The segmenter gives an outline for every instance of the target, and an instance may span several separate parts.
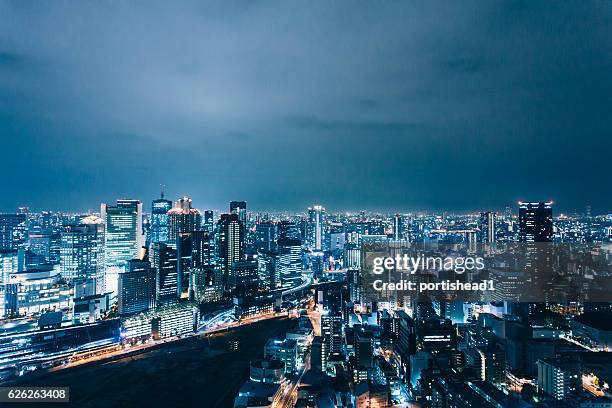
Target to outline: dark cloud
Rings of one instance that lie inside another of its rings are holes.
[[[247,199],[253,208],[297,209],[318,201],[333,209],[500,208],[519,199],[555,199],[562,209],[581,209],[588,203],[597,211],[611,211],[612,193],[608,187],[612,94],[612,7],[609,2],[419,2],[356,3],[230,2],[222,5],[197,2],[48,3],[0,2],[0,134],[2,145],[0,207],[7,211],[24,202],[36,208],[80,209],[97,208],[99,202],[129,195],[149,202],[163,182],[171,195],[190,194],[199,207],[223,208],[229,199]]]

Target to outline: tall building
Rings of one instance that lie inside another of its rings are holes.
[[[481,241],[486,244],[493,244],[496,240],[496,229],[495,231],[496,213],[494,212],[488,211],[486,212],[481,212],[480,214],[479,227],[480,231]]]
[[[11,274],[15,273],[20,272],[20,263],[19,259],[20,255],[17,250],[0,250],[0,284],[5,285],[9,284]]]
[[[227,284],[235,280],[231,277],[233,263],[242,259],[244,251],[244,240],[242,224],[239,219],[239,215],[234,212],[229,214],[222,214],[218,222],[217,241],[217,246],[219,265],[223,271],[224,281]]]
[[[326,209],[319,205],[312,206],[308,210],[307,238],[310,248],[318,251],[323,250],[324,237],[326,225]]]
[[[552,202],[519,202],[519,242],[551,242],[553,234],[552,211]]]
[[[116,297],[118,273],[125,267],[127,261],[138,257],[144,246],[143,224],[142,211],[142,203],[137,200],[127,200],[121,199],[117,201],[116,206],[111,206],[104,203],[101,206],[101,218],[105,225],[104,257],[105,269],[104,290],[113,294],[112,299]]]
[[[302,269],[301,248],[301,243],[299,240],[288,238],[280,238],[277,243],[279,256],[278,271],[281,280],[284,286],[286,283],[302,279],[301,278]]]
[[[105,225],[105,262],[107,268],[120,267],[124,267],[127,262],[132,259],[137,258],[144,244],[144,239],[142,225],[142,203],[137,200],[117,200],[116,206],[112,206],[105,204],[101,204],[101,218]]]
[[[201,231],[194,231],[190,234],[191,260],[191,267],[200,268],[209,265],[215,265],[215,251],[213,233],[203,230]]]
[[[277,252],[259,251],[257,258],[259,279],[266,284],[266,286],[270,291],[281,287],[282,284],[278,264],[279,260],[279,256]]]
[[[174,207],[168,211],[169,225],[168,244],[174,248],[176,248],[177,242],[177,237],[182,233],[189,233],[193,231],[197,231],[201,229],[202,219],[199,210],[192,207],[192,200],[187,197],[182,197],[177,200]]]
[[[176,301],[180,295],[180,282],[178,278],[178,272],[177,251],[164,243],[157,243],[152,244],[149,258],[152,267],[155,271],[155,297],[157,303],[168,303]]]
[[[119,273],[118,282],[118,313],[123,316],[142,312],[155,307],[155,271],[151,266],[149,261],[136,259],[128,261],[125,269]]]
[[[150,243],[167,242],[169,237],[169,220],[168,213],[172,208],[172,202],[164,198],[163,191],[159,199],[153,200],[150,223]]]
[[[302,235],[298,226],[293,222],[286,220],[281,220],[277,225],[277,233],[278,239],[283,238],[301,239]]]
[[[331,311],[327,310],[322,313],[321,320],[321,332],[324,340],[327,344],[328,353],[338,353],[342,352],[343,344],[343,321],[341,312],[337,311]]]
[[[230,201],[229,207],[230,213],[235,214],[237,214],[240,221],[246,228],[247,216],[247,203],[244,201]]]
[[[204,213],[203,228],[210,233],[214,233],[214,212],[211,210],[205,210]]]
[[[354,335],[354,346],[356,365],[361,367],[372,368],[374,363],[373,346],[373,340],[371,332],[364,331],[363,329],[357,329]]]
[[[228,283],[230,287],[234,288],[235,287],[240,289],[246,295],[254,294],[257,290],[259,281],[258,270],[258,264],[256,260],[240,260],[242,261],[237,261],[232,264],[232,268]]]
[[[81,224],[67,225],[61,233],[60,260],[60,269],[61,275],[67,282],[71,283],[92,281],[96,294],[100,294],[104,292],[104,276],[105,266],[104,255],[105,227],[102,219],[95,216],[90,216],[83,219]]]
[[[399,241],[404,239],[404,226],[403,217],[399,214],[395,214],[393,220],[393,238],[395,241]]]
[[[24,249],[27,236],[27,217],[25,213],[21,213],[19,214],[0,214],[0,250],[9,250]]]
[[[272,222],[264,222],[256,224],[255,239],[255,246],[258,251],[271,251],[275,250],[276,241],[277,237],[277,231],[276,224]]]

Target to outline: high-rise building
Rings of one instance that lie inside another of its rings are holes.
[[[301,239],[302,235],[298,226],[293,222],[287,220],[283,220],[277,224],[277,231],[278,239],[283,238]]]
[[[62,277],[69,283],[82,283],[88,281],[93,282],[96,294],[100,294],[105,291],[104,280],[105,263],[104,258],[105,227],[102,219],[95,216],[90,216],[83,219],[81,224],[67,225],[61,233],[60,260],[60,269]]]
[[[278,264],[279,260],[279,256],[277,252],[259,251],[257,258],[259,279],[266,284],[266,286],[270,291],[281,287],[282,284]]]
[[[164,198],[163,191],[161,196],[159,199],[153,200],[150,223],[150,238],[149,242],[152,243],[167,242],[169,238],[169,220],[168,213],[172,208],[172,202]]]
[[[211,210],[205,210],[204,213],[203,228],[210,233],[214,233],[214,212]]]
[[[311,362],[312,370],[317,373],[325,372],[326,369],[329,350],[328,349],[328,344],[325,340],[323,336],[315,336],[312,343],[311,348]]]
[[[166,244],[161,243],[152,244],[149,258],[152,267],[155,271],[155,295],[157,303],[166,303],[176,301],[180,295],[180,283],[178,277],[178,272],[177,251]]]
[[[284,287],[287,283],[301,279],[302,268],[301,249],[301,243],[299,240],[288,238],[280,238],[277,243],[279,255],[278,272]]]
[[[329,353],[338,353],[342,352],[343,340],[343,321],[341,311],[334,311],[326,310],[322,313],[321,320],[321,332],[325,342],[327,343]]]
[[[356,329],[354,337],[354,346],[356,365],[362,367],[370,368],[373,367],[374,358],[373,353],[373,340],[371,332],[368,332],[362,329]]]
[[[203,230],[201,231],[194,231],[190,234],[191,260],[191,267],[199,268],[202,267],[215,264],[215,251],[213,234],[207,231]]]
[[[178,236],[183,233],[189,233],[193,231],[197,231],[201,229],[202,219],[199,210],[192,207],[192,200],[187,197],[182,197],[177,200],[174,207],[168,211],[169,223],[168,245],[174,248],[176,248]]]
[[[395,214],[393,220],[393,238],[395,241],[399,241],[404,239],[404,226],[403,217],[399,214]]]
[[[486,244],[493,244],[496,240],[496,231],[495,227],[496,217],[497,213],[490,211],[485,212],[480,213],[479,227],[480,231],[481,241]]]
[[[240,222],[239,215],[234,212],[229,214],[222,214],[218,222],[217,241],[217,246],[219,265],[223,271],[224,281],[227,284],[235,280],[231,277],[233,263],[241,260],[244,252],[244,241],[242,223]]]
[[[551,242],[553,234],[552,216],[552,202],[519,202],[519,242]]]
[[[25,244],[27,236],[27,218],[25,213],[21,213],[19,214],[0,214],[0,250],[16,250],[25,248]]]
[[[0,284],[9,284],[11,274],[16,273],[20,271],[19,251],[15,250],[0,250]]]
[[[264,222],[256,224],[255,239],[255,246],[258,251],[271,251],[275,250],[276,241],[277,237],[277,231],[276,224],[272,222]]]
[[[101,204],[101,218],[105,225],[105,262],[107,268],[124,267],[127,262],[132,259],[137,258],[144,244],[144,239],[142,225],[142,203],[137,200],[117,200],[116,206],[112,206],[105,204]]]
[[[256,260],[240,260],[242,261],[237,261],[232,264],[232,268],[228,283],[230,287],[234,288],[234,287],[238,288],[248,295],[257,291],[259,279],[258,272],[258,264]]]
[[[237,214],[239,219],[242,224],[246,227],[247,217],[247,203],[244,201],[230,201],[229,207],[230,213]]]
[[[142,312],[155,307],[155,269],[152,268],[150,262],[146,260],[133,259],[127,262],[126,268],[119,273],[118,282],[118,313],[123,316]]]
[[[111,298],[116,299],[118,273],[123,269],[128,261],[138,257],[144,246],[143,224],[142,211],[142,203],[137,200],[129,200],[121,199],[117,201],[116,206],[111,206],[104,203],[101,206],[101,218],[105,225],[105,242],[104,246],[105,250],[104,255],[105,268],[104,291],[112,293]]]
[[[319,205],[312,206],[308,210],[307,237],[308,243],[311,249],[319,251],[324,249],[323,246],[325,238],[324,237],[326,225],[326,209]]]

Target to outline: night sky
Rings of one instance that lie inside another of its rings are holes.
[[[301,209],[318,202],[333,211],[362,209],[413,210],[436,209],[461,210],[500,209],[519,200],[555,200],[558,209],[583,211],[587,204],[597,213],[612,212],[612,1],[353,2],[218,2],[213,6],[199,2],[25,2],[0,0],[0,119],[1,159],[0,210],[13,211],[20,204],[34,209],[82,210],[99,208],[99,203],[121,197],[138,198],[148,203],[159,195],[159,183],[165,184],[169,198],[190,194],[197,208],[226,208],[228,200],[246,200],[253,209]]]

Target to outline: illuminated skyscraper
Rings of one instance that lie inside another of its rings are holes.
[[[25,212],[18,214],[0,214],[0,250],[9,250],[24,249],[27,236],[27,227],[26,223],[27,219]]]
[[[553,234],[552,216],[552,202],[519,202],[519,242],[551,242]]]
[[[488,244],[493,244],[496,240],[496,231],[495,227],[496,217],[497,214],[494,212],[489,211],[480,213],[479,227],[480,231],[481,242]]]
[[[14,250],[0,250],[0,284],[9,284],[11,274],[16,273],[20,271],[19,266],[19,255],[18,251]]]
[[[218,223],[217,242],[219,265],[223,272],[224,280],[225,284],[235,281],[231,276],[233,263],[242,259],[244,248],[243,249],[244,241],[242,224],[239,219],[239,215],[235,213],[230,214],[222,214]]]
[[[399,241],[404,239],[404,223],[401,214],[395,214],[393,220],[393,238],[395,241]]]
[[[70,225],[65,227],[61,234],[60,259],[60,269],[62,277],[70,283],[90,281],[98,294],[104,293],[104,268],[105,268],[104,257],[105,227],[101,218],[94,216],[90,216],[83,219],[81,224]]]
[[[202,219],[199,210],[192,207],[192,200],[187,197],[182,197],[177,200],[174,207],[168,211],[169,223],[169,239],[167,244],[176,249],[177,241],[177,237],[182,233],[189,233],[193,231],[197,231],[201,229]]]
[[[323,250],[324,236],[326,224],[326,209],[319,205],[314,206],[309,208],[308,211],[307,238],[310,248],[318,251]]]
[[[152,267],[155,271],[155,296],[157,303],[167,303],[176,301],[180,295],[180,282],[178,278],[178,274],[177,251],[164,243],[156,243],[151,246],[149,258]]]
[[[148,261],[135,259],[128,261],[125,270],[119,273],[118,284],[118,312],[121,316],[142,312],[154,307],[155,305],[155,298],[154,294],[155,288],[155,270]]]
[[[205,230],[212,234],[214,231],[214,212],[211,210],[205,210],[204,213],[204,219],[203,224],[204,230]]]
[[[166,242],[168,241],[169,231],[168,211],[170,211],[172,207],[172,202],[165,199],[162,192],[161,198],[157,199],[152,202],[151,222],[150,231],[150,243]]]
[[[278,247],[279,259],[277,267],[283,286],[288,286],[287,283],[298,281],[301,279],[302,266],[301,251],[301,242],[298,240],[287,238],[282,238],[278,240]]]
[[[276,224],[269,222],[264,222],[256,224],[255,241],[255,246],[258,251],[274,251],[276,244],[276,237],[277,233]]]
[[[128,261],[138,257],[144,245],[144,239],[142,225],[142,203],[137,200],[117,200],[117,206],[110,206],[106,204],[101,204],[101,218],[105,224],[105,251],[104,255],[106,268],[105,275],[105,291],[116,293],[118,272],[123,269]]]
[[[230,213],[238,214],[239,218],[239,219],[244,225],[246,228],[247,216],[247,203],[244,201],[230,201],[229,207],[230,211]]]

